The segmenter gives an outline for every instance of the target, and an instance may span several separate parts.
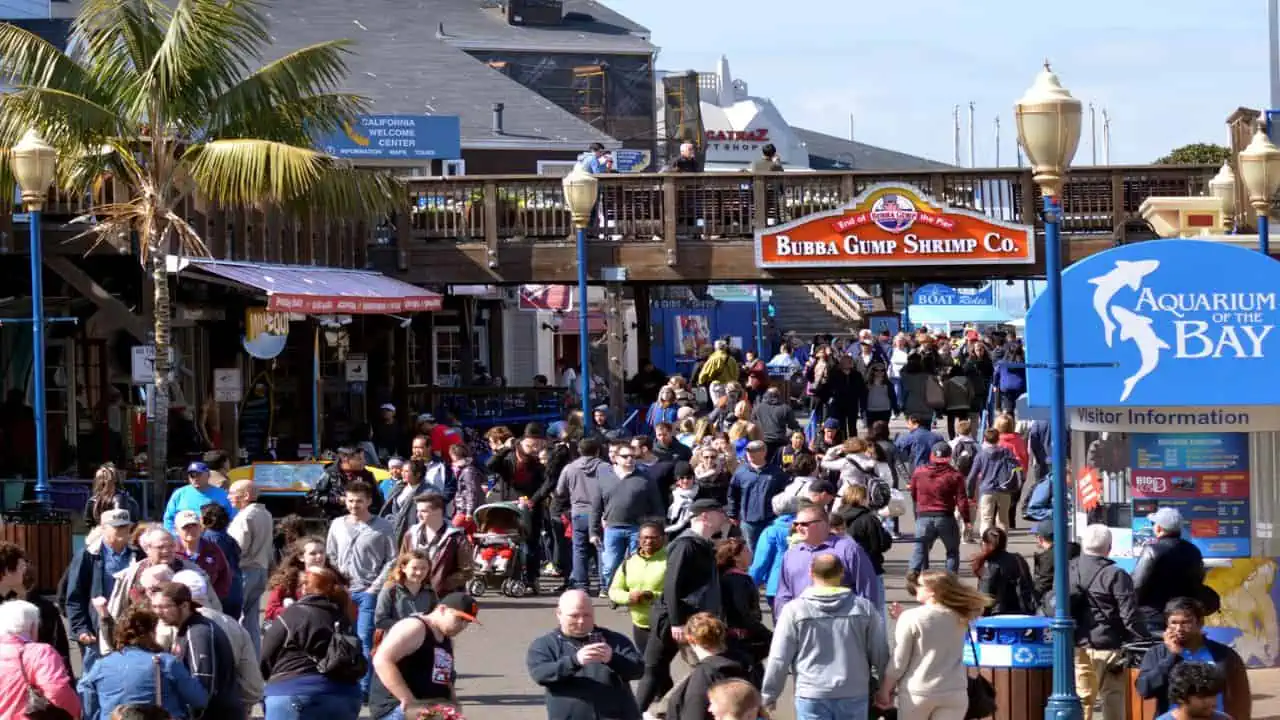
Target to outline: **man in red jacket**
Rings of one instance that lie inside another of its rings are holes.
[[[961,529],[958,525],[955,514],[958,507],[963,518],[970,518],[970,502],[966,492],[964,476],[950,464],[952,450],[947,442],[937,442],[932,449],[929,463],[916,468],[911,477],[910,491],[915,509],[917,542],[910,558],[906,583],[908,592],[914,596],[918,578],[921,572],[928,569],[930,552],[935,541],[941,539],[946,553],[946,570],[957,574],[959,569]],[[964,530],[970,530],[970,523],[966,520]]]

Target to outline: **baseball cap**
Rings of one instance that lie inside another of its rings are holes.
[[[440,601],[440,605],[444,607],[452,610],[460,617],[469,622],[479,624],[477,619],[479,607],[477,602],[471,595],[461,592],[455,592],[446,596]]]
[[[200,517],[195,511],[189,510],[185,510],[177,513],[175,517],[174,524],[174,528],[183,528],[193,524],[200,524]]]
[[[1037,523],[1032,530],[1033,534],[1046,540],[1052,540],[1054,537],[1054,529],[1052,521],[1048,520],[1044,520]]]
[[[417,416],[417,423],[430,422],[435,422],[436,420],[433,414],[429,413],[422,413]]]
[[[206,463],[199,461],[194,461],[187,466],[187,475],[209,473],[210,469]]]
[[[1157,511],[1147,516],[1152,525],[1165,530],[1176,531],[1180,530],[1182,526],[1182,517],[1179,511],[1175,509],[1167,507],[1157,509]]]
[[[682,478],[695,477],[690,463],[686,461],[677,461],[674,465],[673,474],[675,478]]]
[[[406,466],[405,465],[405,461],[401,458],[397,457],[393,457],[388,460],[387,465],[388,470]]]
[[[609,405],[605,404],[594,406],[593,411],[598,412],[608,413],[610,409]]]
[[[934,444],[931,451],[931,456],[935,462],[948,462],[952,456],[952,448],[947,442],[943,441]]]
[[[840,429],[840,422],[833,418],[831,419],[827,419],[823,424],[823,429]]]
[[[690,516],[696,516],[708,512],[724,512],[723,506],[714,499],[705,498],[696,500],[689,506]]]
[[[357,451],[353,446],[341,446],[336,450],[338,457],[351,457],[357,455],[359,451]]]
[[[380,410],[393,412],[396,412],[396,408],[394,404],[390,403],[384,403],[380,405]]]
[[[173,581],[185,586],[189,589],[193,602],[202,605],[208,604],[208,585],[201,573],[190,570],[183,570],[173,574]]]
[[[746,448],[747,452],[760,452],[766,450],[766,444],[760,440],[754,440],[747,443]]]
[[[120,527],[129,526],[133,524],[129,511],[124,509],[113,509],[102,513],[100,519],[100,524],[105,526],[114,527]]]

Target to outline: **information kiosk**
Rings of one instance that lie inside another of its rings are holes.
[[[1280,552],[1273,525],[1280,500],[1278,476],[1280,425],[1280,262],[1249,249],[1210,241],[1156,240],[1118,247],[1084,259],[1063,272],[1066,395],[1070,422],[1071,477],[1076,481],[1074,525],[1102,522],[1113,529],[1113,559],[1129,569],[1152,534],[1148,516],[1160,507],[1177,508],[1184,520],[1183,536],[1199,546],[1210,568],[1207,581],[1222,597],[1222,611],[1208,619],[1210,637],[1231,645],[1252,666],[1280,666],[1280,585],[1275,581]],[[1029,404],[1038,410],[1048,405],[1052,382],[1046,365],[1052,324],[1048,300],[1042,295],[1031,308],[1026,324]]]

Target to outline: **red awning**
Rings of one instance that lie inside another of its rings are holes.
[[[389,314],[441,310],[444,301],[441,294],[371,271],[351,270],[320,267],[191,260],[188,266],[263,292],[268,296],[268,311],[310,314]]]

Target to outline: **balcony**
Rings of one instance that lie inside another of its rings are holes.
[[[849,280],[882,278],[896,274],[883,268],[761,270],[755,266],[754,231],[841,207],[876,183],[906,184],[953,207],[981,213],[998,220],[1041,226],[1042,201],[1028,169],[959,170],[883,173],[860,172],[763,174],[657,174],[601,176],[597,221],[590,233],[588,263],[592,278],[604,266],[627,266],[632,281],[647,282],[751,281],[761,279]],[[410,180],[410,222],[397,229],[397,267],[379,268],[421,284],[472,283],[574,282],[577,263],[571,218],[563,200],[559,179],[534,176],[488,176]],[[1202,195],[1217,168],[1206,166],[1085,167],[1071,172],[1062,199],[1069,260],[1075,260],[1125,240],[1125,224],[1140,218],[1139,207],[1147,197]],[[992,267],[953,267],[904,269],[905,279],[922,280],[932,276],[958,279],[992,275]],[[1042,275],[1043,263],[1011,266],[1000,275]]]

